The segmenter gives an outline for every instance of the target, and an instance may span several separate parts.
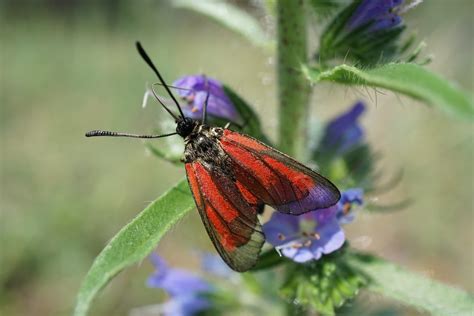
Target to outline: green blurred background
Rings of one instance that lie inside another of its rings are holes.
[[[70,315],[78,287],[94,258],[117,231],[168,187],[184,176],[184,170],[148,155],[140,141],[125,139],[85,139],[84,131],[98,128],[150,133],[165,116],[158,106],[140,107],[146,83],[154,81],[153,75],[136,53],[133,41],[140,39],[167,79],[171,81],[182,75],[204,72],[227,83],[254,105],[269,135],[275,136],[276,118],[276,92],[273,53],[252,46],[244,39],[202,16],[175,8],[167,1],[1,1],[0,6],[1,62],[0,66],[1,142],[1,182],[0,315]],[[378,94],[376,102],[372,91],[323,84],[315,89],[312,111],[313,119],[321,121],[332,117],[359,99],[366,99],[370,108],[363,120],[371,145],[383,156],[377,167],[386,180],[403,168],[405,176],[400,184],[388,193],[370,198],[380,204],[389,204],[407,197],[415,198],[415,203],[403,211],[382,215],[362,214],[347,230],[354,247],[373,252],[423,274],[470,291],[474,291],[473,218],[473,124],[449,117],[427,106],[390,93]],[[466,90],[473,92],[473,3],[469,0],[431,0],[426,2],[406,17],[407,22],[428,45],[427,51],[435,55],[429,68],[455,81]],[[159,302],[164,296],[160,291],[146,288],[143,282],[152,269],[147,261],[120,274],[102,293],[92,309],[92,315],[122,315],[137,306]],[[213,248],[197,215],[194,211],[171,230],[160,244],[159,251],[171,264],[195,269],[198,263],[193,251]],[[236,1],[257,16],[262,14],[255,1]]]

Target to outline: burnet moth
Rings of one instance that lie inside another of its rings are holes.
[[[174,113],[155,95],[165,110],[176,120],[176,132],[162,135],[140,135],[97,130],[86,133],[86,137],[101,136],[148,138],[159,138],[179,134],[184,140],[185,147],[183,160],[189,184],[198,210],[208,234],[221,257],[233,270],[241,272],[251,269],[256,263],[265,239],[258,217],[259,212],[265,204],[282,213],[296,215],[329,207],[337,203],[340,198],[340,192],[329,180],[281,152],[249,136],[233,131],[228,128],[214,127],[206,125],[206,115],[207,99],[204,105],[202,120],[197,120],[184,116],[182,109],[159,72],[138,41],[136,46],[140,55],[153,71],[176,105],[179,113]]]

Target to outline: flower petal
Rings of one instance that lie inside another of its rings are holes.
[[[173,85],[182,89],[177,89],[179,95],[183,98],[185,98],[188,103],[183,109],[188,117],[197,119],[201,117],[203,109],[208,93],[209,95],[207,113],[212,116],[228,119],[235,122],[239,117],[238,113],[231,101],[224,91],[223,86],[218,80],[202,75],[188,75],[180,78],[173,83]]]
[[[297,250],[292,259],[293,259],[293,261],[300,263],[308,262],[308,261],[316,259],[320,259],[315,257],[313,252],[307,247],[302,247]]]
[[[320,239],[317,244],[319,244],[320,250],[322,253],[327,254],[331,253],[341,248],[345,240],[345,236],[344,232],[341,228],[336,219],[334,219],[318,231],[320,235]]]
[[[342,156],[356,145],[362,141],[364,134],[363,130],[358,124],[358,120],[359,118],[365,110],[365,106],[363,102],[357,102],[350,110],[340,115],[327,124],[324,135],[320,143],[319,150],[328,153],[334,153]]]
[[[269,221],[263,225],[263,230],[266,237],[266,241],[275,246],[279,246],[289,242],[293,240],[297,237],[299,230],[299,221],[298,216],[283,214],[279,212],[275,211],[272,215]]]
[[[202,278],[184,270],[178,269],[168,268],[163,259],[156,254],[152,254],[150,257],[154,265],[157,269],[153,275],[148,278],[147,285],[150,287],[163,289],[172,296],[193,294],[201,292],[206,292],[211,290],[211,286]]]
[[[355,203],[359,205],[363,205],[363,196],[364,192],[362,188],[352,188],[346,190],[342,192],[340,201],[339,202],[340,204],[351,203]]]

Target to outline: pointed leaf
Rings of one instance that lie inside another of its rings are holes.
[[[189,190],[188,184],[186,180],[182,180],[174,187],[169,190],[148,206],[134,219],[119,231],[116,235],[102,251],[95,260],[84,280],[78,294],[74,315],[79,316],[86,315],[94,298],[103,287],[117,274],[125,268],[144,259],[156,246],[161,237],[181,218],[194,207],[194,201]]]
[[[193,0],[174,0],[173,3],[176,7],[189,9],[207,16],[215,20],[230,29],[240,34],[257,46],[269,46],[269,41],[265,33],[255,18],[246,12],[231,4],[220,0],[201,0],[197,1]]]
[[[432,105],[437,106],[448,112],[459,115],[466,118],[474,119],[474,105],[472,96],[462,90],[452,83],[416,64],[408,63],[392,63],[370,69],[362,69],[344,64],[325,71],[314,68],[303,67],[303,70],[311,82],[316,83],[322,81],[330,81],[350,85],[360,85],[383,88],[404,94]]]
[[[373,291],[405,303],[425,310],[434,315],[470,315],[474,309],[474,297],[468,293],[456,288],[448,286],[436,281],[408,271],[392,263],[368,254],[352,254],[349,264],[364,273],[370,278],[368,288]]]

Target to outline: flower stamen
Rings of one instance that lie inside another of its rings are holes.
[[[344,204],[343,207],[343,214],[346,215],[351,211],[352,206],[350,202],[348,202]]]
[[[290,246],[293,248],[298,249],[303,247],[304,245],[301,243],[295,243]]]

